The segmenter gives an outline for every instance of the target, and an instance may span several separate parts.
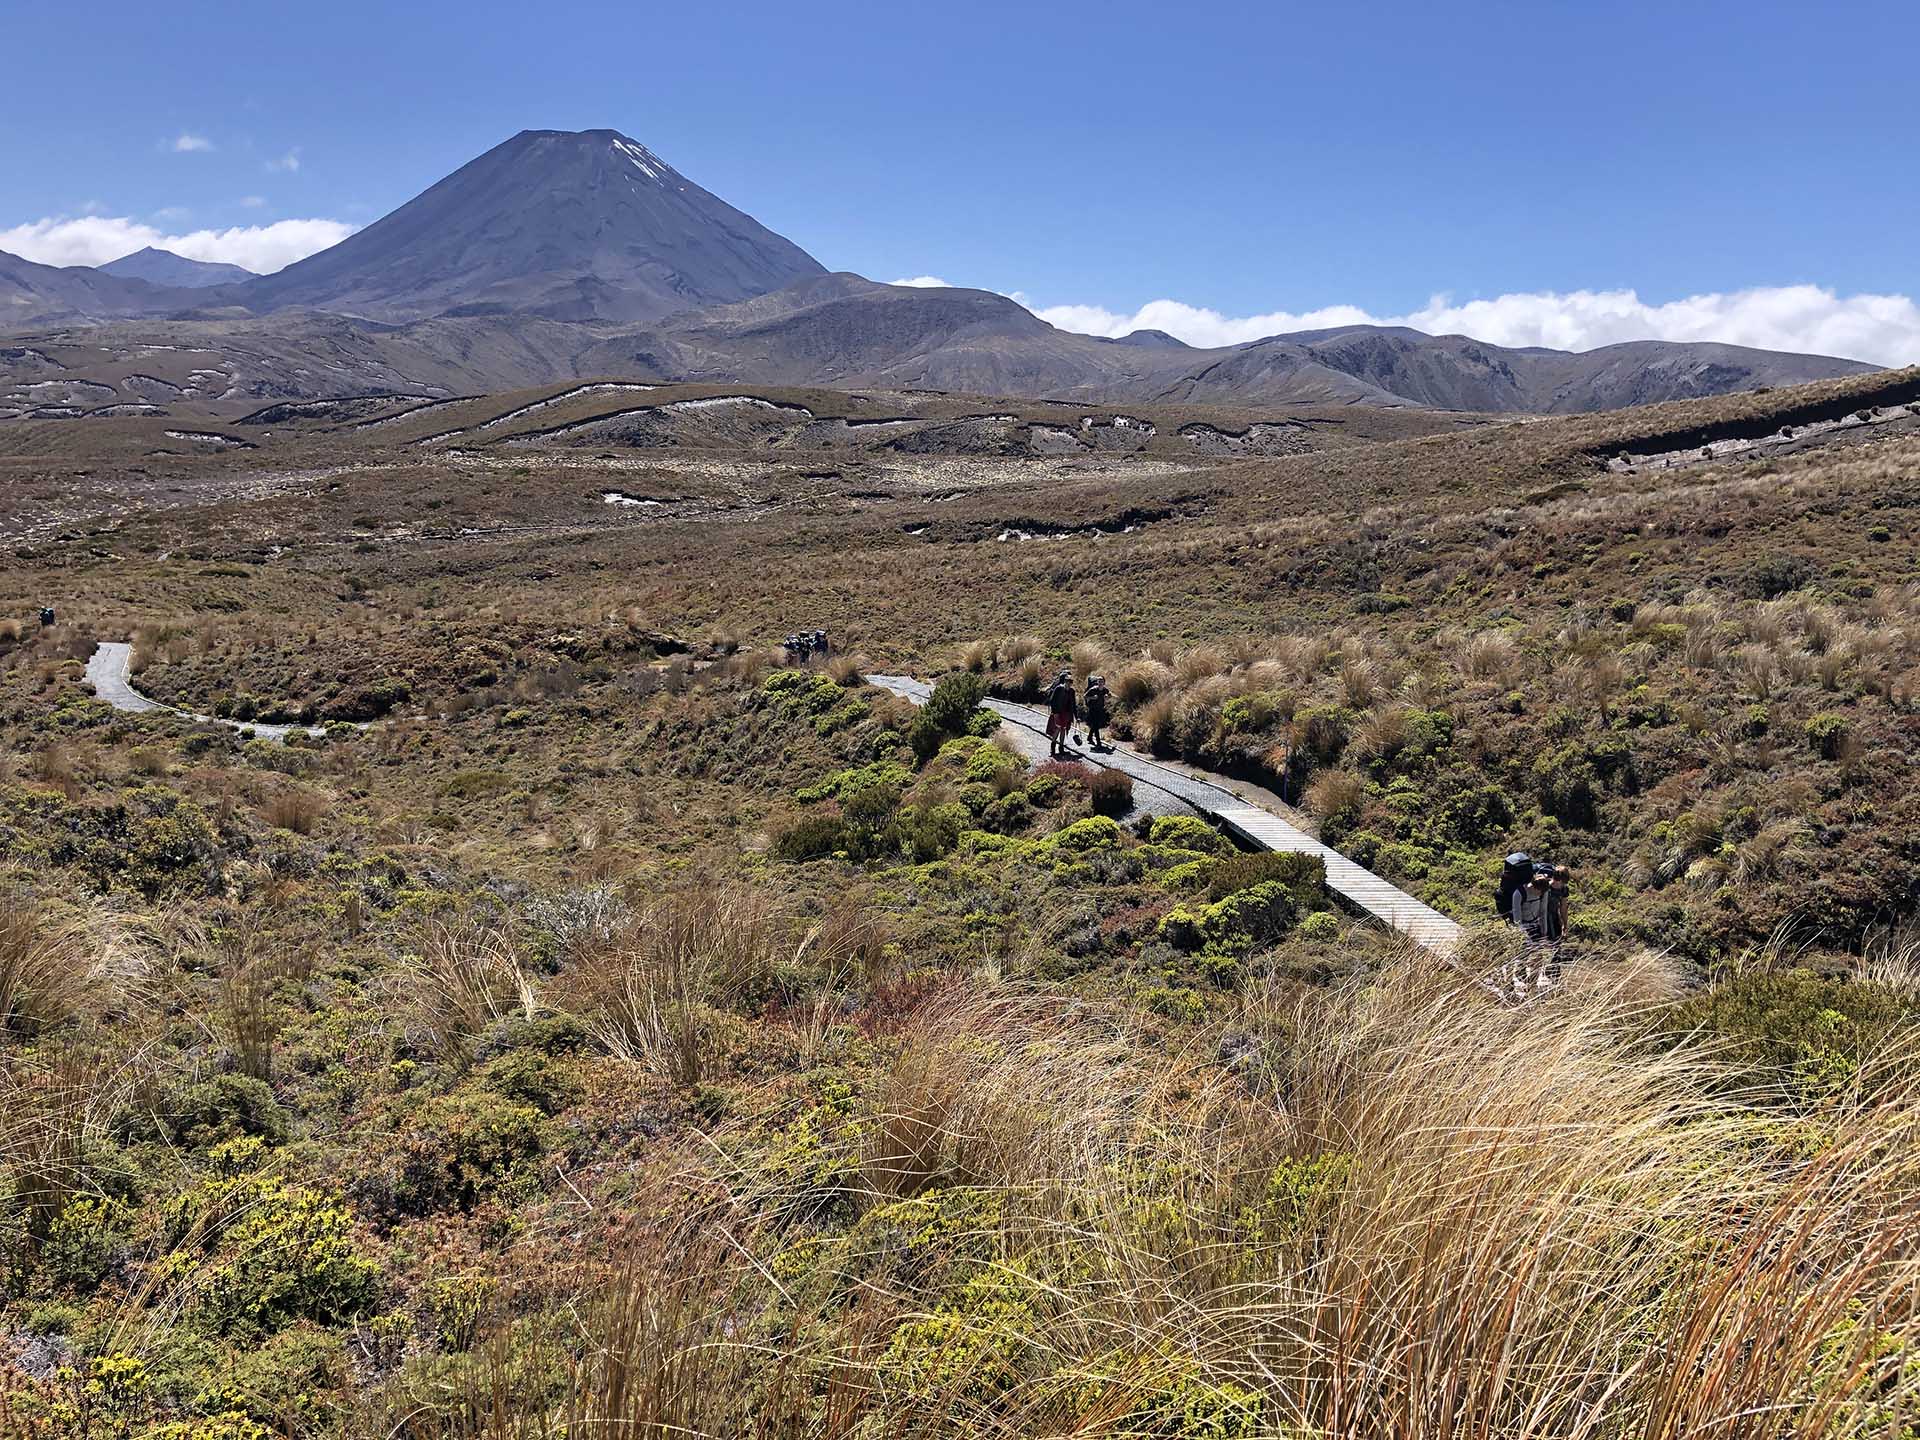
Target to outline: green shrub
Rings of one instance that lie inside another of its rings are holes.
[[[1147,838],[1151,844],[1195,851],[1210,855],[1225,856],[1233,854],[1233,846],[1219,831],[1202,819],[1192,816],[1156,816],[1151,825]]]
[[[785,860],[798,862],[826,857],[848,847],[848,829],[838,816],[823,814],[807,815],[780,833],[774,841],[773,849],[776,856]]]
[[[153,899],[184,890],[212,891],[219,883],[224,860],[215,829],[204,811],[166,786],[151,784],[138,787],[122,800],[109,806],[66,806],[59,835],[50,850],[55,863],[80,866],[101,890],[123,885]]]
[[[915,863],[925,863],[942,858],[952,851],[972,818],[966,806],[958,803],[935,804],[922,800],[902,813],[896,823],[897,836],[901,850]]]
[[[1293,1430],[1272,1430],[1263,1425],[1264,1400],[1260,1393],[1229,1381],[1210,1381],[1195,1371],[1190,1360],[1152,1355],[1104,1357],[1091,1364],[1092,1375],[1077,1380],[1072,1397],[1079,1415],[1098,1418],[1098,1434],[1169,1438],[1173,1440],[1253,1440],[1266,1435],[1292,1436]]]
[[[470,1349],[478,1338],[484,1321],[490,1312],[499,1290],[499,1280],[480,1272],[468,1272],[434,1282],[426,1288],[427,1305],[443,1348],[453,1353]]]
[[[1289,719],[1295,710],[1293,696],[1272,692],[1258,692],[1229,698],[1220,710],[1220,727],[1229,734],[1266,731],[1278,720]]]
[[[879,1206],[863,1216],[848,1235],[840,1270],[843,1282],[870,1285],[883,1278],[891,1285],[919,1291],[950,1289],[979,1273],[996,1251],[1005,1214],[1005,1191],[956,1184],[922,1196]]]
[[[1331,943],[1338,939],[1340,928],[1338,917],[1329,911],[1321,911],[1307,915],[1297,927],[1296,934],[1299,939],[1319,944]]]
[[[1287,882],[1268,880],[1234,890],[1219,901],[1197,910],[1187,905],[1178,906],[1160,921],[1159,938],[1179,949],[1236,957],[1278,939],[1291,929],[1302,910]]]
[[[996,793],[992,786],[984,783],[969,783],[961,787],[958,796],[959,803],[967,810],[970,816],[977,818],[985,814],[996,801]]]
[[[532,1049],[515,1049],[486,1064],[475,1076],[476,1083],[513,1101],[532,1106],[550,1117],[578,1099],[584,1091],[581,1082],[571,1066]]]
[[[1302,911],[1317,909],[1325,903],[1325,865],[1319,856],[1307,853],[1262,851],[1248,854],[1232,854],[1214,861],[1208,871],[1208,901],[1217,902],[1237,892],[1262,883],[1275,882],[1286,887]]]
[[[927,702],[922,706],[909,730],[908,741],[915,754],[923,763],[934,755],[947,738],[972,733],[978,707],[986,692],[986,683],[979,675],[962,671],[947,676],[937,682]],[[989,732],[999,724],[995,716]]]
[[[1568,744],[1540,756],[1533,765],[1533,778],[1542,812],[1579,828],[1591,828],[1596,820],[1600,785],[1597,773],[1578,744]]]
[[[1836,761],[1842,753],[1850,728],[1846,717],[1832,712],[1822,712],[1813,716],[1805,723],[1804,732],[1810,747],[1814,753],[1823,759]]]
[[[1258,1237],[1267,1242],[1297,1243],[1327,1229],[1352,1172],[1353,1156],[1336,1152],[1285,1160],[1272,1171],[1257,1213],[1247,1218]]]
[[[1281,881],[1265,881],[1239,890],[1208,907],[1201,921],[1201,932],[1208,948],[1242,953],[1277,939],[1293,926],[1300,909],[1289,886]]]
[[[1122,838],[1121,828],[1112,817],[1097,815],[1076,820],[1050,836],[1044,843],[1054,849],[1080,853],[1096,849],[1118,847]]]
[[[1049,807],[1059,802],[1068,790],[1068,784],[1059,773],[1046,772],[1034,775],[1029,781],[1024,792],[1032,806]]]
[[[1296,743],[1316,761],[1324,764],[1336,761],[1346,745],[1351,723],[1351,714],[1342,707],[1323,705],[1304,708],[1296,713],[1293,724]]]
[[[894,1333],[881,1359],[881,1373],[916,1399],[946,1403],[958,1395],[985,1401],[1011,1388],[1028,1372],[1039,1354],[1042,1319],[1036,1304],[1045,1292],[1016,1270],[996,1269],[972,1277],[931,1316],[903,1324]]]
[[[105,1275],[113,1248],[126,1237],[126,1211],[112,1200],[85,1196],[71,1200],[50,1224],[38,1256],[39,1269],[56,1287],[77,1292],[93,1292]]]
[[[889,759],[839,771],[814,785],[802,788],[795,796],[803,805],[836,799],[876,785],[903,788],[911,777],[907,768]]]
[[[1798,968],[1787,972],[1744,975],[1690,998],[1670,1011],[1661,1029],[1670,1039],[1704,1031],[1730,1068],[1726,1082],[1735,1089],[1769,1089],[1815,1099],[1847,1088],[1862,1078],[1862,1063],[1896,1036],[1912,1031],[1920,1022],[1920,1007],[1885,985],[1825,977]],[[1866,1075],[1877,1084],[1893,1083],[1896,1074]]]
[[[1171,1020],[1186,1023],[1200,1023],[1207,1015],[1206,1003],[1199,993],[1187,986],[1153,986],[1142,992],[1138,1000],[1142,1008]]]
[[[1032,820],[1033,808],[1026,792],[1022,790],[1013,792],[992,803],[983,814],[982,820],[997,833],[1012,835],[1024,829]]]
[[[386,1149],[383,1166],[369,1182],[378,1197],[395,1213],[426,1214],[449,1209],[468,1212],[484,1197],[501,1188],[523,1165],[538,1158],[546,1148],[546,1134],[540,1110],[485,1090],[468,1088],[431,1100],[414,1120]]]
[[[152,1112],[134,1112],[124,1120],[122,1131],[131,1138],[158,1138],[196,1150],[206,1150],[241,1137],[255,1137],[269,1144],[280,1144],[288,1134],[288,1118],[266,1081],[238,1074],[224,1074],[166,1092]]]
[[[1026,768],[1024,761],[990,744],[974,741],[974,748],[964,764],[964,777],[969,781],[991,785],[1005,782]],[[950,742],[946,749],[959,742]]]

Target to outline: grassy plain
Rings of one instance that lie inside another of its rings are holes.
[[[481,430],[554,392],[490,398],[408,421],[195,422],[256,446],[188,456],[147,420],[10,424],[0,618],[0,1367],[0,1432],[49,1437],[322,1435],[1855,1436],[1920,1433],[1920,1366],[1914,1361],[1916,742],[1920,710],[1920,441],[1898,417],[1920,380],[1913,375],[1537,423],[1392,411],[1243,416],[1167,411],[1133,451],[757,444],[724,424],[651,448],[512,440],[640,401],[587,395]],[[1018,695],[1059,664],[1108,673],[1137,743],[1284,788],[1343,849],[1471,924],[1478,956],[1499,855],[1516,843],[1574,866],[1579,960],[1549,999],[1504,1009],[1335,908],[1312,871],[1238,855],[1196,821],[1141,821],[1077,766],[1031,768],[989,740],[970,706],[985,686]],[[149,694],[238,719],[344,722],[288,747],[173,716],[110,712],[80,682],[94,642],[129,636]],[[1621,472],[1606,465],[1862,406],[1888,423],[1803,452]],[[816,415],[1079,425],[1061,406],[774,394]],[[1181,427],[1292,419],[1313,448],[1273,458],[1201,455]],[[931,717],[860,683],[880,667],[953,677]],[[769,647],[818,624],[842,653],[832,670],[780,668]]]

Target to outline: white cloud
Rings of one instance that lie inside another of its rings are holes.
[[[894,280],[888,283],[897,286],[920,288],[952,288],[946,280],[931,275],[922,275],[917,277],[903,278]]]
[[[1540,346],[1576,351],[1632,340],[1707,341],[1852,358],[1890,365],[1920,363],[1920,306],[1908,295],[1840,295],[1827,287],[1800,285],[1698,295],[1651,305],[1630,290],[1521,293],[1459,303],[1442,294],[1411,314],[1376,316],[1354,305],[1238,317],[1172,300],[1154,300],[1128,315],[1093,305],[1070,304],[1036,308],[1035,313],[1056,327],[1094,335],[1120,336],[1137,329],[1159,329],[1200,347],[1229,345],[1276,334],[1360,324],[1406,326],[1435,334],[1461,334],[1502,346]]]
[[[264,207],[267,203],[264,197],[257,195],[249,195],[241,198],[238,203],[245,208],[255,209]]]
[[[196,134],[183,132],[172,141],[171,148],[175,153],[210,152],[215,148],[212,142],[206,138]]]
[[[299,147],[294,147],[281,157],[266,162],[266,169],[275,172],[297,172],[301,167]]]
[[[239,265],[259,273],[269,273],[338,242],[358,228],[333,219],[287,219],[266,225],[170,234],[150,225],[123,217],[48,218],[0,230],[0,249],[39,263],[54,265],[100,265],[148,246],[169,250],[191,259]]]

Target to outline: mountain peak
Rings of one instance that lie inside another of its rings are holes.
[[[191,260],[172,251],[149,246],[97,267],[101,272],[124,279],[140,279],[154,284],[181,288],[207,288],[246,281],[253,278],[255,273],[235,265]]]
[[[341,310],[380,319],[409,319],[439,314],[525,312],[558,319],[650,320],[685,309],[741,301],[825,272],[811,256],[680,174],[649,148],[613,129],[581,131],[525,130],[496,146],[341,244],[248,287],[247,303],[265,308],[296,306]]]

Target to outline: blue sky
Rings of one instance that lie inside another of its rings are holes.
[[[1920,320],[1858,298],[1912,295],[1920,218],[1914,95],[1920,9],[1909,3],[1430,4],[776,5],[519,4],[140,5],[103,0],[80,22],[59,7],[6,7],[7,105],[0,112],[0,247],[71,263],[120,238],[197,237],[200,252],[268,267],[376,217],[521,127],[617,127],[692,177],[836,267],[883,279],[926,276],[1002,290],[1087,328],[1112,328],[1161,300],[1189,327],[1347,314],[1453,320],[1590,341],[1640,326],[1729,327],[1920,349]],[[1768,304],[1671,311],[1670,304],[1751,290]],[[1545,295],[1561,303],[1496,314],[1461,303]],[[1568,296],[1625,291],[1633,300],[1565,303]]]

